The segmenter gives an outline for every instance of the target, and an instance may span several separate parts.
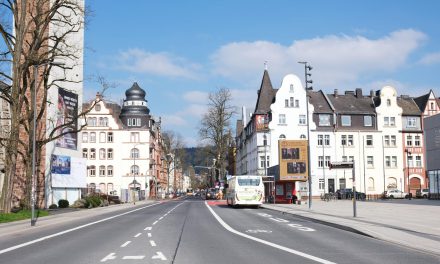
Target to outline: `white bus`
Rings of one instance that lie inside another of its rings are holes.
[[[226,192],[226,196],[227,204],[232,206],[247,205],[251,205],[259,207],[263,203],[264,199],[264,186],[263,181],[261,176],[251,175],[241,175],[239,176],[232,176],[228,181],[228,187]]]

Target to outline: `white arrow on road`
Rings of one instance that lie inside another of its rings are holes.
[[[162,252],[156,252],[156,256],[155,254],[152,258],[153,259],[168,260],[167,259],[163,254]]]

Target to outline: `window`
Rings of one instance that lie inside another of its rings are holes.
[[[87,125],[93,127],[97,125],[96,121],[97,123],[97,121],[96,117],[90,117],[88,118],[87,119]]]
[[[93,147],[91,150],[90,148],[90,159],[95,159],[96,157],[96,151]]]
[[[407,136],[406,145],[408,146],[412,146],[412,136],[410,135]]]
[[[414,145],[416,146],[420,146],[421,142],[420,140],[420,136],[415,136]]]
[[[368,191],[373,191],[375,190],[374,183],[374,178],[370,177],[368,179]]]
[[[113,132],[109,132],[107,135],[107,142],[112,143],[113,141]]]
[[[108,118],[106,117],[104,117],[104,126],[108,126]]]
[[[435,107],[433,102],[431,102],[430,105],[430,110],[435,110]]]
[[[342,156],[342,160],[343,162],[347,162],[347,156]]]
[[[99,117],[99,126],[105,126],[104,123],[105,125],[104,118],[104,117]]]
[[[136,126],[141,126],[141,119],[140,118],[136,118]]]
[[[318,146],[322,146],[323,144],[323,135],[318,135]]]
[[[330,144],[330,135],[324,135],[324,142],[325,146],[329,146]]]
[[[83,143],[87,143],[88,141],[88,133],[87,132],[83,132],[82,135],[82,141]]]
[[[263,168],[266,166],[264,165],[265,163],[265,156],[260,156],[260,167]]]
[[[410,128],[415,128],[416,126],[416,118],[414,117],[409,117],[407,120],[407,127]]]
[[[324,179],[319,179],[319,189],[322,190],[324,189]]]
[[[395,126],[395,117],[390,117],[390,126]]]
[[[392,167],[391,166],[391,160],[390,156],[386,156],[385,159],[385,166],[388,168]]]
[[[330,126],[330,115],[328,114],[319,114],[319,126]]]
[[[105,167],[106,166],[100,166],[99,169],[99,176],[103,177],[104,175],[105,177],[105,170],[106,172]]]
[[[133,148],[132,150],[131,148],[130,158],[134,159],[138,159],[139,157],[139,150],[137,148]]]
[[[290,92],[294,92],[294,88],[293,84],[290,84]]]
[[[392,156],[392,162],[391,166],[394,168],[397,168],[397,156]]]
[[[105,143],[106,141],[106,133],[104,132],[100,132],[100,143]]]
[[[304,115],[299,115],[299,124],[302,125],[306,125],[306,116]]]
[[[389,117],[384,117],[384,126],[389,126]]]
[[[131,167],[130,171],[132,175],[138,175],[139,173],[139,166],[135,165],[131,166]]]
[[[108,183],[107,185],[107,189],[109,193],[110,192],[113,191],[113,187],[114,188],[112,183]]]
[[[413,156],[407,156],[408,160],[408,167],[414,167],[413,160]]]
[[[354,156],[349,156],[349,162],[353,162],[354,160]]]
[[[290,107],[294,107],[294,98],[292,97],[290,97]]]
[[[106,193],[106,184],[104,183],[100,183],[99,186],[100,186],[99,190],[103,193]]]
[[[91,143],[95,143],[96,141],[96,133],[95,132],[91,132],[90,135],[90,141]]]
[[[346,179],[341,178],[340,180],[339,178],[339,188],[341,189],[345,189],[346,187]]]
[[[319,168],[323,168],[324,164],[324,161],[323,156],[318,156],[318,166]]]
[[[306,139],[306,136],[303,134],[301,134],[300,139]]]
[[[391,106],[391,100],[389,99],[387,99],[387,106]]]
[[[364,126],[368,127],[372,126],[372,116],[365,116],[363,117],[364,121]]]
[[[109,148],[111,149],[107,149],[107,159],[113,159],[113,149]]]
[[[390,136],[389,135],[385,135],[384,138],[384,145],[386,146],[390,146]]]
[[[415,157],[416,159],[416,167],[422,167],[421,156],[417,156]]]
[[[353,137],[353,135],[348,135],[348,146],[353,146],[354,142]]]
[[[285,107],[289,107],[289,103],[288,99],[285,99]]]
[[[266,161],[266,168],[269,168],[270,166],[270,161],[269,163],[270,159],[268,155]]]
[[[351,126],[351,116],[347,115],[342,115],[341,118],[341,125],[344,126]]]
[[[281,139],[285,139],[287,137],[283,134],[282,134],[278,137]]]
[[[82,154],[83,158],[88,158],[88,149],[87,148],[83,148],[82,150]]]
[[[92,177],[96,176],[96,168],[93,164],[92,166],[90,166],[89,172],[89,176]]]
[[[295,107],[298,108],[299,108],[299,100],[295,100]]]
[[[285,114],[279,114],[279,124],[285,124],[286,122],[285,118]]]
[[[101,105],[100,104],[96,104],[95,107],[95,111],[99,112],[101,109]]]
[[[331,163],[330,157],[331,156],[325,156],[325,167],[330,167],[330,161]]]
[[[342,146],[346,146],[347,144],[347,136],[346,135],[342,135],[341,138],[341,144]]]
[[[113,166],[109,165],[111,166],[107,166],[107,175],[108,177],[112,177],[113,175]]]
[[[106,154],[106,152],[104,148],[101,148],[99,151],[99,158],[101,159],[105,159],[106,157],[105,152]]]
[[[395,148],[396,144],[396,136],[394,135],[392,136],[391,137],[391,146],[394,146]]]
[[[373,136],[371,135],[367,135],[366,138],[366,145],[369,146],[373,146]]]
[[[139,142],[139,133],[137,132],[132,132],[130,135],[130,142]]]
[[[374,163],[373,156],[367,156],[367,167],[372,168],[374,167]]]

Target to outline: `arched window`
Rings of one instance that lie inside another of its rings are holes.
[[[113,132],[108,132],[107,137],[107,142],[112,143],[113,141]]]
[[[114,183],[109,183],[108,182],[107,187],[108,192],[109,192],[113,191],[113,187],[114,189],[113,184]]]
[[[99,168],[99,176],[104,177],[105,175],[106,169],[105,171],[105,166],[101,165]]]
[[[138,159],[139,157],[139,149],[135,148],[131,149],[130,157],[133,159]]]
[[[88,158],[88,149],[87,148],[83,148],[82,150],[82,154],[83,158]]]
[[[369,177],[368,180],[368,191],[373,191],[375,190],[374,179],[371,177]]]
[[[306,137],[303,133],[300,137],[302,139],[306,139]]]
[[[387,188],[390,189],[396,189],[397,187],[397,179],[393,177],[389,177],[388,179],[388,183]]]
[[[99,117],[99,126],[104,126],[104,117]]]
[[[139,166],[135,165],[133,165],[132,167],[131,165],[131,169],[130,171],[132,175],[138,175],[139,173]]]
[[[282,134],[278,137],[281,139],[285,139],[287,137],[283,134]]]
[[[99,155],[100,159],[105,159],[106,158],[105,153],[106,153],[104,148],[101,148],[99,151]]]
[[[91,143],[95,143],[96,141],[96,133],[95,132],[91,132],[90,135],[90,141]]]
[[[103,122],[104,126],[108,126],[108,118],[106,117],[104,117],[104,124]]]
[[[82,135],[82,142],[87,143],[88,141],[88,133],[87,132],[83,132]]]
[[[100,193],[106,193],[106,184],[104,183],[100,183],[100,187],[99,190],[100,188]]]
[[[107,159],[113,159],[113,149],[109,148],[111,149],[107,149]]]
[[[113,175],[113,167],[114,166],[111,165],[107,166],[107,175],[108,177],[112,177]]]
[[[96,176],[96,168],[93,164],[92,166],[90,166],[89,172],[89,176],[92,177]]]
[[[90,159],[96,159],[96,150],[93,148],[91,148],[90,151]]]
[[[94,183],[90,183],[88,186],[88,188],[94,191],[96,188],[96,184]]]
[[[106,133],[104,132],[100,132],[99,137],[100,143],[105,143],[106,141]]]

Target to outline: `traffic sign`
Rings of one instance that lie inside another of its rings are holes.
[[[355,163],[351,162],[332,162],[331,161],[329,169],[330,168],[331,169],[351,169],[353,168],[353,164]]]

